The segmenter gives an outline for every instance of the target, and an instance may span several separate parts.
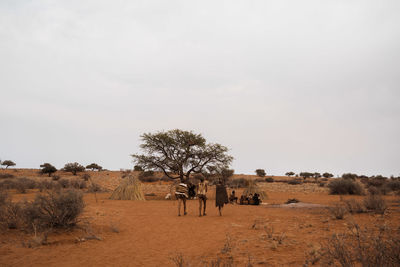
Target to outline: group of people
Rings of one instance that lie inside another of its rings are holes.
[[[257,193],[253,193],[255,194],[250,194],[246,196],[244,195],[241,196],[240,201],[240,205],[259,205],[261,202],[260,195]]]
[[[249,195],[245,195],[243,194],[240,198],[240,205],[259,205],[261,202],[260,195],[257,193],[252,194],[250,193]],[[229,198],[229,202],[233,204],[234,203],[236,203],[237,205],[238,198],[235,193],[235,190],[233,190],[230,195]]]
[[[176,188],[175,195],[178,201],[178,216],[181,216],[181,207],[183,203],[184,216],[187,214],[186,201],[193,193],[191,192],[194,188],[184,183],[180,183]],[[207,198],[206,194],[208,190],[207,183],[202,176],[198,185],[197,186],[197,190],[196,194],[199,201],[199,216],[206,216],[206,208]],[[219,215],[222,216],[222,210],[223,206],[229,202],[228,197],[227,191],[225,186],[220,180],[216,187],[216,200],[215,204],[219,211]]]

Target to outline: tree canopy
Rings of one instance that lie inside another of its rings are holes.
[[[81,172],[85,171],[85,167],[76,162],[72,163],[69,163],[65,164],[64,168],[62,169],[67,172],[72,172],[74,176],[75,174],[76,176],[77,172]]]
[[[257,176],[262,177],[263,177],[267,174],[266,173],[264,169],[256,169],[255,171],[257,175]]]
[[[56,172],[57,170],[54,166],[49,163],[45,163],[39,166],[42,168],[41,171],[42,174],[48,174],[49,178],[51,175],[51,174]]]
[[[95,163],[91,163],[91,164],[86,166],[86,169],[92,169],[93,172],[95,169],[99,171],[103,170],[102,169],[102,166],[99,165]]]
[[[201,173],[204,168],[211,166],[221,169],[228,168],[234,157],[227,154],[228,148],[220,144],[206,143],[206,139],[200,134],[196,134],[191,131],[185,131],[176,129],[164,132],[148,133],[141,135],[142,144],[140,146],[144,153],[132,155],[135,164],[146,170],[162,171],[165,175],[171,179],[179,179],[183,182],[189,178],[191,173]]]
[[[1,165],[6,166],[6,170],[9,166],[15,166],[16,165],[13,161],[9,160],[5,160],[1,162]]]

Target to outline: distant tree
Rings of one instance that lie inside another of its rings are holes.
[[[325,178],[330,178],[334,176],[333,174],[326,172],[321,175]]]
[[[285,174],[285,175],[290,177],[291,176],[295,175],[295,173],[291,171],[286,173]]]
[[[138,166],[146,170],[162,171],[169,179],[179,179],[183,182],[187,181],[192,173],[200,173],[208,166],[213,166],[220,169],[227,168],[234,158],[227,154],[228,148],[219,144],[207,144],[205,138],[200,134],[196,134],[190,131],[185,131],[176,129],[165,132],[158,132],[154,134],[150,133],[143,134],[141,137],[142,143],[140,146],[145,154],[133,154],[134,162]]]
[[[41,171],[42,174],[48,174],[49,178],[51,175],[51,174],[55,173],[57,170],[54,166],[49,163],[45,163],[39,166],[42,168]]]
[[[5,160],[1,163],[1,165],[6,166],[6,170],[9,166],[15,166],[16,165],[13,161],[9,160]]]
[[[215,166],[209,166],[205,169],[207,169],[207,171],[203,171],[202,175],[208,179],[209,180],[214,181],[216,182],[219,178],[225,184],[227,183],[229,179],[233,176],[235,170],[223,167],[220,168]]]
[[[75,174],[76,176],[77,172],[81,172],[85,171],[85,167],[76,162],[72,163],[69,163],[65,164],[64,168],[62,169],[67,172],[72,172],[74,176]]]
[[[137,165],[134,166],[134,171],[144,171],[143,168]]]
[[[267,174],[266,173],[264,169],[256,169],[256,171],[255,171],[257,175],[257,176],[262,177],[263,177]]]
[[[100,171],[102,170],[102,166],[99,165],[95,163],[91,163],[91,164],[86,166],[86,169],[91,169],[93,172],[96,168],[96,170]]]
[[[320,178],[321,176],[321,174],[317,172],[316,171],[313,175],[314,178]]]
[[[308,178],[313,177],[314,173],[306,172],[302,172],[299,174],[302,178],[303,177],[304,180]]]

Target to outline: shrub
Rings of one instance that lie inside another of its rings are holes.
[[[26,217],[25,220],[28,226],[34,225],[42,229],[56,227],[69,227],[74,225],[78,222],[78,217],[83,211],[85,205],[84,204],[82,193],[76,190],[68,189],[69,190],[51,191],[46,194],[38,194],[33,203],[28,204],[24,212]]]
[[[24,178],[20,178],[14,181],[13,182],[12,188],[16,190],[17,192],[22,194],[26,193],[26,190],[29,189],[33,189],[37,187],[37,183],[34,181],[30,179],[23,177]]]
[[[91,183],[89,187],[88,188],[88,192],[91,193],[101,192],[105,191],[99,184],[95,183]]]
[[[368,186],[382,187],[388,180],[386,177],[380,176],[375,176],[377,177],[373,177],[368,180]]]
[[[385,200],[379,195],[368,195],[364,200],[364,204],[367,209],[374,212],[378,214],[384,214],[387,208],[388,208]]]
[[[294,179],[290,180],[287,182],[287,183],[291,185],[298,185],[304,183],[300,180]]]
[[[23,225],[23,217],[22,217],[24,213],[23,204],[21,203],[14,203],[7,199],[4,204],[0,207],[0,225],[4,228],[15,229]]]
[[[57,181],[60,180],[61,177],[58,175],[53,175],[52,178],[53,181]]]
[[[4,174],[0,174],[0,179],[14,178],[15,176],[11,174],[5,173]]]
[[[330,194],[344,194],[357,195],[361,195],[364,193],[361,184],[360,184],[356,182],[351,179],[340,179],[340,178],[335,180],[328,184],[329,190],[330,188]]]
[[[230,180],[227,185],[230,187],[235,188],[243,188],[248,186],[249,185],[249,181],[246,179],[242,177],[241,178],[233,179]]]
[[[359,177],[358,176],[357,174],[348,173],[344,173],[346,174],[342,174],[342,178],[345,179],[349,179],[354,180]]]
[[[269,183],[273,183],[274,181],[275,180],[271,177],[268,177],[264,180]]]
[[[82,179],[85,181],[89,181],[90,177],[91,178],[90,174],[86,173],[84,175],[83,173]]]
[[[139,180],[142,182],[155,182],[160,180],[159,178],[152,176],[148,176],[142,177],[144,176],[139,176]]]
[[[330,211],[333,216],[337,219],[343,219],[345,214],[346,214],[347,210],[345,206],[343,205],[337,204],[334,206],[329,208]]]
[[[363,204],[364,203],[359,202],[354,199],[348,199],[350,200],[345,200],[344,202],[348,212],[352,214],[361,213],[367,212],[366,211],[366,210]]]
[[[399,191],[400,189],[400,180],[392,180],[392,179],[385,185],[392,191]]]
[[[59,185],[63,188],[66,188],[70,187],[70,181],[67,179],[62,179],[58,180]]]
[[[70,181],[70,186],[76,189],[83,189],[87,188],[86,181],[81,179],[74,179]]]
[[[324,266],[377,266],[400,266],[400,236],[398,231],[392,230],[385,226],[379,225],[374,229],[361,228],[357,224],[353,224],[349,228],[348,232],[337,234],[336,233],[323,244],[321,250],[321,265]]]

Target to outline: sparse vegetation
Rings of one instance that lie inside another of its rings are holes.
[[[364,191],[360,183],[356,182],[351,179],[342,179],[338,178],[328,184],[328,186],[330,190],[330,194],[336,194],[343,195],[347,194],[352,195],[360,195],[364,194]]]
[[[85,171],[85,167],[76,162],[72,163],[68,163],[64,166],[63,170],[67,172],[71,172],[73,175],[77,175],[78,172],[82,172]]]

